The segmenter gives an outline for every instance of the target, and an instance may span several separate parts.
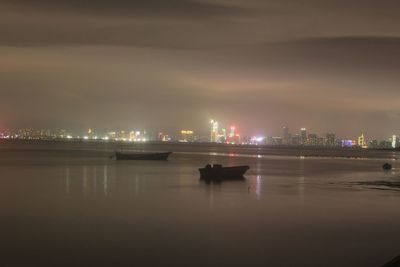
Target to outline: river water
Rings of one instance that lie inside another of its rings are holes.
[[[397,188],[362,185],[358,182],[373,181],[398,181],[400,176],[397,161],[387,159],[398,156],[394,152],[365,153],[366,157],[360,157],[360,152],[354,152],[357,158],[345,157],[339,152],[324,152],[324,157],[299,157],[295,151],[272,153],[268,150],[231,148],[227,149],[172,145],[167,148],[175,152],[167,162],[117,161],[108,157],[114,148],[92,143],[90,149],[84,144],[22,142],[0,144],[0,236],[1,266],[273,266],[378,267],[400,253],[400,192]],[[250,165],[246,180],[207,184],[199,180],[198,168],[208,163],[220,163],[226,165]],[[389,160],[395,168],[389,172],[383,172],[380,165]],[[141,150],[166,150],[161,146],[141,146]]]

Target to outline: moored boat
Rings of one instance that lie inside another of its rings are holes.
[[[206,167],[202,168],[199,169],[200,175],[200,179],[205,180],[213,180],[217,181],[228,180],[237,180],[244,179],[244,176],[245,172],[250,168],[247,165],[239,166],[224,167],[220,164],[215,164],[212,166],[209,164],[207,164]]]
[[[386,164],[383,164],[382,168],[384,169],[382,170],[391,170],[392,169],[392,165],[388,163],[384,163]]]
[[[167,160],[168,158],[172,153],[173,152],[133,152],[129,153],[119,152],[115,152],[115,156],[116,160]]]

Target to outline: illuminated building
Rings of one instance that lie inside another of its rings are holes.
[[[157,140],[156,138],[157,141],[162,141],[163,139],[164,134],[161,132],[159,132],[157,136]]]
[[[171,141],[171,137],[170,139],[169,135],[163,135],[161,140],[164,142],[166,142]]]
[[[326,136],[326,145],[329,146],[334,146],[335,144],[335,134],[333,133],[327,133]]]
[[[236,144],[240,144],[241,142],[241,138],[240,134],[236,134],[234,138],[234,143]]]
[[[264,137],[258,136],[254,136],[252,137],[248,140],[244,140],[244,143],[247,144],[262,145],[266,143],[266,138]]]
[[[300,131],[301,140],[301,144],[305,145],[306,143],[307,145],[307,132],[306,128],[301,128]]]
[[[290,137],[289,128],[285,126],[281,129],[283,129],[283,144],[287,145],[290,144]]]
[[[231,126],[230,129],[229,137],[234,137],[235,136],[235,132],[236,128],[235,126]]]
[[[315,134],[309,134],[308,137],[308,144],[311,145],[315,146],[318,145],[319,142],[317,141],[319,141],[317,135]]]
[[[283,139],[282,137],[278,136],[270,136],[269,138],[268,136],[266,143],[269,145],[282,145]]]
[[[247,144],[245,145],[250,144],[257,144],[254,142],[255,138],[256,137],[244,136],[241,141],[242,144]]]
[[[362,135],[358,137],[358,140],[357,145],[360,147],[364,148],[368,147],[366,145],[364,134],[360,134]]]
[[[273,145],[282,145],[282,137],[272,137],[271,140]]]
[[[191,130],[181,130],[181,137],[179,141],[184,142],[193,142],[194,140],[194,132]]]
[[[354,147],[356,145],[356,141],[354,140],[342,140],[342,147]]]
[[[141,141],[148,141],[149,140],[149,136],[147,132],[145,131],[147,130],[143,130],[142,139]]]
[[[129,134],[129,140],[131,141],[135,141],[136,139],[136,131],[131,131]]]
[[[218,140],[218,133],[219,125],[217,121],[211,120],[210,125],[211,123],[210,136],[210,142],[217,142]]]
[[[298,134],[296,134],[296,135],[292,137],[291,142],[292,145],[301,145],[302,143],[302,139],[300,135]]]
[[[282,145],[283,143],[283,139],[282,137],[278,137],[268,136],[270,137],[266,137],[264,143],[268,145]]]
[[[318,137],[317,140],[317,144],[316,145],[320,146],[324,146],[325,142],[325,139],[321,137]]]
[[[241,142],[241,138],[240,134],[236,133],[236,128],[235,126],[231,126],[230,128],[230,132],[228,137],[227,138],[227,143],[232,144],[240,144]]]
[[[391,142],[391,147],[393,148],[397,148],[398,144],[398,139],[396,135],[392,135]]]
[[[392,142],[390,141],[384,140],[380,142],[379,143],[379,147],[382,148],[392,148]]]
[[[369,147],[372,148],[379,148],[379,145],[378,140],[371,140],[369,143]]]
[[[54,136],[57,138],[66,138],[68,135],[67,131],[64,129],[59,129],[55,130]]]
[[[134,141],[141,141],[142,137],[142,135],[140,131],[135,131],[134,137]]]
[[[86,139],[97,139],[97,137],[93,129],[89,128],[85,136],[89,138]]]
[[[142,142],[148,140],[148,138],[146,134],[146,131],[140,132],[142,131],[131,131],[128,137],[128,134],[125,134],[125,137],[121,140],[125,141],[130,140],[128,141],[138,142]]]
[[[122,130],[123,131],[118,132],[116,138],[116,140],[120,140],[125,141],[129,139],[129,134]]]
[[[107,137],[112,140],[115,140],[117,136],[115,131],[111,131],[113,132],[108,132],[106,137]]]
[[[224,143],[227,141],[227,135],[226,130],[224,127],[222,130],[221,128],[221,132],[223,133],[219,134],[218,139],[219,142]]]

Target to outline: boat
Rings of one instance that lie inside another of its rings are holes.
[[[173,153],[171,152],[131,152],[127,153],[123,152],[115,152],[115,156],[116,160],[167,160],[167,158]]]
[[[200,174],[200,179],[205,180],[213,180],[217,181],[228,180],[239,180],[244,179],[244,176],[245,172],[250,168],[247,165],[239,166],[224,167],[220,164],[214,164],[212,167],[209,163],[204,168],[200,168],[199,170]]]
[[[391,170],[392,169],[392,165],[388,163],[384,163],[386,164],[383,164],[382,168],[384,169],[382,170]]]

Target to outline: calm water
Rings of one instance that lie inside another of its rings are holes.
[[[49,146],[32,147],[25,144],[10,150],[8,146],[0,147],[0,206],[1,266],[274,266],[320,266],[378,267],[400,253],[400,190],[381,190],[353,184],[353,182],[380,180],[398,180],[400,176],[397,162],[393,161],[395,169],[387,174],[379,167],[386,161],[381,159],[307,158],[276,156],[239,155],[175,148],[181,152],[173,154],[168,162],[117,162],[108,158],[103,148],[90,152],[71,150],[46,150]],[[198,168],[208,163],[221,163],[225,165],[247,164],[251,167],[245,181],[208,184],[199,181]]]

